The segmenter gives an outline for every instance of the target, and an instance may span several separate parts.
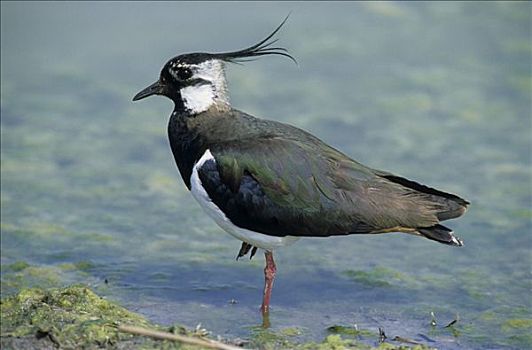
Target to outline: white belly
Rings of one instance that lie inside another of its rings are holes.
[[[292,244],[300,238],[292,236],[279,237],[271,236],[245,229],[239,227],[233,224],[226,216],[212,201],[203,187],[198,175],[198,170],[206,160],[214,160],[214,158],[208,149],[194,166],[192,170],[191,181],[191,192],[193,196],[198,202],[205,212],[223,229],[228,233],[236,238],[259,248],[271,251],[276,248]]]

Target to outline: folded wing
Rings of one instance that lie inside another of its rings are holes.
[[[366,167],[316,139],[301,141],[285,138],[270,137],[258,139],[241,140],[237,143],[212,144],[209,148],[216,161],[207,163],[198,170],[198,174],[205,189],[214,202],[236,226],[274,236],[323,236],[389,232],[393,231],[418,232],[419,228],[429,228],[437,225],[440,221],[459,216],[464,212],[468,203],[459,197],[427,187],[397,176]]]

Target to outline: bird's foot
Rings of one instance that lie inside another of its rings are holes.
[[[245,242],[242,242],[242,245],[240,249],[236,258],[236,260],[248,254],[248,253],[251,249],[250,260],[251,260],[255,254],[257,250],[257,247],[252,246],[252,245]]]

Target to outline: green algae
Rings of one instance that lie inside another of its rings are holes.
[[[327,336],[322,343],[311,342],[300,344],[291,339],[292,335],[290,334],[284,334],[284,331],[277,332],[261,327],[254,327],[251,331],[250,346],[253,348],[257,348],[270,350],[277,349],[321,349],[325,350],[334,349],[345,349],[348,344],[351,345],[352,341],[348,340],[344,340],[338,335]]]
[[[14,272],[19,272],[25,269],[30,266],[30,264],[24,261],[19,261],[15,262],[6,266],[7,269]]]
[[[110,345],[128,337],[119,333],[116,328],[117,322],[148,326],[147,321],[142,317],[126,310],[101,298],[84,286],[73,286],[68,288],[47,290],[39,289],[24,289],[15,295],[2,299],[1,304],[2,323],[0,337],[18,337],[41,334],[48,334],[54,343],[67,348],[75,348],[89,345],[98,346]]]
[[[0,309],[2,322],[0,328],[0,346],[8,348],[24,345],[32,347],[49,348],[58,347],[66,349],[85,349],[102,348],[125,349],[202,349],[197,346],[184,345],[178,342],[156,340],[146,337],[125,333],[118,330],[118,325],[130,325],[182,335],[200,337],[205,337],[209,332],[199,326],[191,331],[180,325],[176,325],[164,328],[151,323],[143,317],[109,301],[97,295],[84,285],[74,285],[66,288],[44,289],[34,288],[21,290],[18,294],[3,298],[0,302]],[[354,350],[429,349],[423,346],[407,346],[382,343],[375,347],[346,338],[341,335],[355,335],[352,330],[339,326],[332,326],[328,330],[339,334],[328,335],[322,342],[299,343],[290,339],[301,334],[298,328],[286,328],[276,332],[260,327],[253,328],[251,341],[243,343],[258,349],[341,350]],[[372,332],[361,330],[356,335],[375,336]]]
[[[95,265],[95,264],[90,261],[77,261],[79,262],[71,263],[64,263],[59,265],[60,268],[64,270],[71,270],[88,271],[96,266]]]
[[[330,350],[354,349],[355,349],[355,343],[351,340],[342,339],[340,335],[328,335],[323,342],[319,343],[311,343],[302,345],[301,348],[307,350],[307,349]]]
[[[532,319],[508,319],[501,324],[501,328],[502,332],[508,336],[508,340],[510,344],[520,347],[524,348],[532,346]]]
[[[2,272],[1,285],[2,295],[8,294],[26,288],[37,286],[44,288],[58,287],[62,281],[67,279],[65,275],[58,268],[46,266],[33,266],[28,264],[24,269]]]
[[[327,331],[336,334],[352,336],[358,337],[360,336],[371,337],[375,337],[378,335],[374,332],[362,329],[360,329],[357,327],[352,327],[339,325],[335,325],[327,328]]]
[[[515,311],[529,293],[530,171],[530,122],[529,28],[530,12],[526,3],[484,5],[460,4],[362,4],[362,8],[334,12],[331,5],[319,17],[335,14],[340,32],[317,21],[312,41],[298,40],[309,34],[293,22],[281,33],[303,66],[294,80],[274,59],[274,69],[264,70],[259,66],[233,67],[229,77],[235,105],[253,114],[301,125],[363,162],[415,178],[432,186],[464,195],[474,203],[465,217],[450,224],[467,245],[458,251],[413,237],[349,237],[349,241],[333,238],[315,244],[306,240],[281,255],[279,287],[293,276],[284,274],[291,264],[310,265],[308,279],[315,277],[315,265],[325,268],[331,280],[338,276],[350,278],[369,292],[373,288],[389,302],[383,306],[379,298],[363,298],[358,304],[380,310],[377,321],[394,312],[408,325],[435,309],[444,325],[459,311],[464,320],[454,326],[462,343],[479,349],[482,345],[528,347],[532,342],[523,335],[530,331],[507,320],[530,318],[530,307],[519,315]],[[195,207],[178,177],[164,138],[168,102],[152,102],[132,106],[128,103],[138,82],[124,81],[121,74],[100,75],[101,65],[91,71],[83,61],[59,60],[29,71],[40,45],[26,36],[36,51],[23,54],[3,39],[2,110],[2,249],[2,295],[32,286],[55,287],[113,273],[113,280],[136,289],[141,296],[150,295],[153,283],[167,291],[156,303],[182,298],[173,296],[176,275],[164,270],[167,265],[202,267],[215,275],[231,264],[237,242],[229,240]],[[93,43],[91,55],[95,62],[124,62],[120,57],[139,57],[127,40],[114,56],[105,56],[110,48]],[[39,32],[46,33],[51,17],[61,24],[64,11],[44,11],[38,22],[19,20],[24,14],[42,11],[20,11],[11,16],[5,7],[4,15],[19,23],[39,23]],[[245,265],[258,269],[261,259],[231,267],[244,277],[229,279],[253,292],[261,282],[250,282]],[[42,53],[51,58],[58,47],[47,41],[69,34],[84,35],[82,27],[47,37]],[[210,305],[197,311],[202,319],[224,319],[227,310]],[[366,12],[382,16],[382,29],[368,33]],[[168,51],[168,43],[155,33],[150,33],[155,53]],[[246,309],[229,332],[237,335],[252,316]],[[198,45],[206,38],[202,30],[183,38],[183,45]],[[114,298],[132,304],[138,303],[125,287],[114,291]],[[403,276],[375,273],[372,263],[400,270]],[[411,20],[398,26],[387,19],[398,9]],[[153,75],[152,67],[135,65],[136,77]],[[320,324],[326,307],[305,315]],[[7,267],[22,260],[31,265],[17,271]],[[164,318],[164,307],[143,312]],[[75,265],[81,260],[95,265],[79,271]],[[350,299],[335,302],[357,304],[359,294],[352,293]],[[413,293],[408,300],[395,298],[405,289]],[[313,10],[309,7],[295,17],[311,18]],[[140,257],[136,265],[123,266],[130,256]],[[436,329],[442,337],[454,335],[450,329]],[[14,72],[31,72],[30,79],[21,79]],[[282,306],[284,295],[277,293],[274,305]],[[309,300],[309,293],[297,287],[299,297]],[[347,266],[357,269],[351,276],[342,274]],[[193,293],[183,281],[183,294]],[[264,28],[277,20],[269,16]],[[349,14],[347,23],[342,22],[342,13]],[[342,40],[342,31],[349,33],[348,40]],[[240,8],[226,12],[238,16]],[[18,32],[29,33],[27,25]],[[109,26],[110,36],[117,28]],[[189,315],[182,322],[193,322]],[[337,62],[324,67],[322,62]],[[299,325],[292,317],[289,324]]]
[[[415,281],[411,277],[405,274],[395,270],[380,266],[378,266],[368,271],[358,270],[350,270],[344,271],[344,275],[350,279],[369,287],[391,287],[398,283],[402,284]]]
[[[322,343],[309,342],[307,343],[300,343],[294,338],[301,335],[302,331],[299,329],[294,327],[286,328],[276,331],[258,326],[251,329],[250,345],[254,348],[269,349],[277,349],[294,348],[302,349],[307,348],[312,348],[318,344],[327,344],[332,345],[338,342],[328,341],[328,337],[324,339]],[[327,347],[324,349],[328,349],[332,347]],[[334,337],[329,340],[335,339]]]
[[[320,342],[313,341],[301,343],[290,338],[298,334],[286,333],[286,329],[277,332],[260,327],[256,327],[252,329],[250,344],[252,348],[265,349],[269,350],[278,349],[319,350],[387,350],[397,349],[404,350],[410,349],[421,350],[433,349],[423,344],[409,345],[402,344],[399,342],[383,342],[379,343],[378,339],[379,337],[377,333],[368,330],[338,325],[335,325],[327,328],[327,332],[334,333],[327,336]],[[379,345],[373,346],[368,344],[366,339],[371,339],[373,343]],[[362,337],[366,338],[364,342],[353,337],[357,338]]]
[[[294,337],[298,336],[302,334],[302,332],[299,328],[293,327],[288,327],[290,328],[285,328],[280,331],[280,335],[281,334],[284,336],[290,337]]]
[[[319,343],[311,342],[294,347],[297,349],[304,350],[315,350],[313,349],[322,350],[429,350],[433,348],[420,344],[412,346],[400,344],[393,344],[388,342],[384,342],[374,346],[369,345],[349,339],[342,338],[340,335],[330,335],[325,338],[323,342]]]
[[[258,348],[270,350],[273,349],[291,348],[295,347],[295,343],[291,340],[289,336],[284,335],[262,327],[261,326],[251,328],[250,346],[253,348]]]
[[[509,319],[511,320],[506,320],[501,326],[501,327],[503,331],[507,331],[515,329],[522,329],[530,331],[532,331],[532,319]]]
[[[67,349],[120,348],[152,349],[156,347],[163,349],[201,349],[201,347],[183,345],[178,342],[160,341],[125,333],[118,330],[117,326],[122,324],[131,325],[158,330],[167,330],[152,324],[143,317],[100,297],[83,285],[76,285],[58,289],[23,289],[17,294],[1,299],[1,316],[0,339],[2,347],[10,348],[22,344],[43,347],[49,346]],[[173,326],[171,332],[189,336],[204,336],[205,332],[189,331],[181,326]],[[43,337],[48,340],[47,344],[42,342]]]
[[[19,261],[9,264],[2,264],[1,285],[2,296],[10,295],[24,289],[33,288],[55,288],[59,287],[82,280],[93,279],[89,273],[96,265],[88,260],[80,260],[80,261],[69,263],[63,263],[52,265],[32,265],[25,261]]]

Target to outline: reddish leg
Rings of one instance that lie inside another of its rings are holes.
[[[269,308],[273,284],[276,272],[276,267],[274,261],[272,252],[266,250],[265,254],[266,266],[264,270],[265,280],[264,292],[263,297],[263,302],[261,307],[261,311],[264,317],[269,314]]]

